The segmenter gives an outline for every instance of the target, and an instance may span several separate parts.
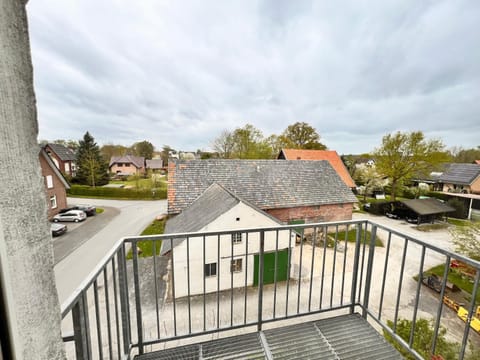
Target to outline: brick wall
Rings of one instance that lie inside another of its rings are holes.
[[[172,160],[168,162],[168,174],[167,201],[168,206],[167,204],[168,210],[166,211],[170,214],[178,213],[179,212],[174,210],[172,205],[176,202],[175,201],[176,193],[173,185],[174,185],[175,181],[176,167],[175,161]]]
[[[287,223],[293,220],[303,220],[307,223],[330,221],[334,221],[351,220],[352,218],[353,204],[337,204],[331,205],[309,206],[289,208],[273,209],[265,210],[271,215],[283,222]]]
[[[40,163],[45,184],[46,197],[48,210],[48,218],[50,219],[59,212],[59,210],[67,207],[66,189],[64,185],[44,158],[40,154]],[[47,176],[52,176],[53,188],[47,188]],[[57,206],[54,208],[52,208],[50,200],[51,196],[56,196],[56,200]]]

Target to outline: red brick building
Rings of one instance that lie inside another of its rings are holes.
[[[44,149],[40,149],[39,157],[42,173],[44,179],[48,210],[48,218],[50,219],[59,212],[60,209],[67,207],[66,190],[70,188],[68,183]]]

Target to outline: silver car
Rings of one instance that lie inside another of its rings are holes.
[[[79,222],[85,220],[87,216],[86,215],[84,211],[78,210],[69,210],[69,211],[55,215],[53,218],[54,223],[55,222],[64,221],[68,221]]]

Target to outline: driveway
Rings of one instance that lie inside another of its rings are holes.
[[[64,223],[68,229],[66,233],[58,237],[53,237],[54,260],[56,265],[102,229],[106,227],[110,221],[120,213],[119,209],[112,207],[105,207],[103,213],[89,217],[84,221],[79,223],[69,222]]]
[[[167,212],[167,200],[151,201],[131,201],[96,199],[82,199],[81,203],[87,203],[104,208],[110,208],[112,213],[118,211],[118,214],[99,227],[95,226],[95,231],[88,229],[88,222],[74,230],[76,237],[83,237],[82,243],[73,251],[57,263],[54,268],[59,299],[61,304],[74,292],[119,240],[123,237],[139,235],[148,224],[158,215]],[[69,199],[67,203],[78,203],[79,199]]]

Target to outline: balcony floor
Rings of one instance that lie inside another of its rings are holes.
[[[134,360],[187,359],[340,359],[403,359],[401,355],[374,329],[358,314],[352,314],[278,328],[242,335],[219,339],[207,342],[168,349],[137,356]]]

